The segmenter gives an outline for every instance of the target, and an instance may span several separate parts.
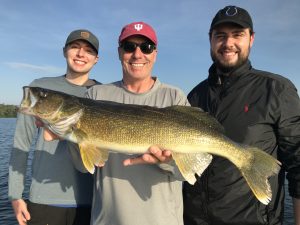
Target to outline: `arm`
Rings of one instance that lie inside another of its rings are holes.
[[[34,123],[34,117],[28,116],[22,114],[18,114],[14,139],[13,147],[11,153],[9,165],[8,190],[8,197],[12,202],[12,206],[19,224],[25,224],[24,220],[25,221],[30,219],[30,217],[26,204],[22,198],[22,194],[24,190],[26,174],[27,164],[28,157],[31,144],[34,137],[36,133],[36,127]]]
[[[44,125],[42,121],[38,119],[37,120],[36,118],[35,123],[37,127],[41,127],[45,128],[43,130],[43,136],[45,141],[48,141],[59,140],[57,139],[61,140],[60,137],[59,137],[48,129],[44,127]]]
[[[81,172],[83,173],[87,173],[88,172],[84,166],[81,158],[78,144],[67,141],[67,147],[70,154],[71,159],[75,168]],[[51,141],[55,140],[60,139],[58,136],[49,130],[48,129],[44,129],[43,134],[44,139],[47,141]],[[36,122],[37,126],[42,127],[43,125],[43,123],[41,121],[37,120]],[[98,165],[101,166],[105,166],[103,165]]]
[[[295,221],[297,221],[296,225],[300,225],[300,163],[300,101],[296,89],[292,86],[288,86],[279,97],[279,101],[280,107],[278,107],[280,111],[279,115],[280,120],[278,126],[278,131],[279,159],[283,164],[283,168],[287,171],[288,187],[289,193],[293,200]]]

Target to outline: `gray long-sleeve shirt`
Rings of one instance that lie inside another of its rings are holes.
[[[44,141],[42,128],[37,129],[35,123],[35,119],[31,116],[19,114],[17,120],[13,146],[11,153],[9,168],[9,187],[8,194],[10,200],[22,198],[22,194],[24,190],[25,178],[28,158],[31,145],[35,144],[34,149],[34,156],[32,164],[32,182],[30,187],[29,200],[35,203],[46,204],[61,206],[71,206],[90,205],[92,197],[92,187],[93,179],[90,174],[84,174],[75,169],[66,147],[67,145],[66,141],[59,141],[57,140],[49,142]],[[33,81],[29,86],[37,86],[59,91],[78,96],[83,97],[87,89],[85,86],[78,86],[68,82],[63,75],[58,77],[51,77],[38,79]],[[36,143],[33,143],[36,134],[38,135]]]

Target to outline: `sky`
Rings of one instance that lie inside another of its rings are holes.
[[[208,30],[212,19],[218,10],[228,5],[234,5],[245,8],[250,14],[254,23],[255,39],[250,55],[250,59],[253,67],[281,75],[291,80],[300,91],[300,12],[300,0],[294,0],[285,1],[279,0],[230,0],[154,0],[148,1],[126,0],[27,0],[1,0],[0,15],[0,39],[1,43],[0,66],[0,104],[11,104],[18,105],[22,98],[22,87],[28,85],[35,79],[42,77],[51,77],[66,74],[66,63],[62,49],[69,33],[74,30],[84,28],[94,33],[100,39],[99,61],[90,73],[90,77],[104,83],[109,83],[121,79],[122,74],[121,65],[117,55],[118,37],[123,26],[136,21],[143,21],[153,26],[158,36],[158,55],[153,72],[161,81],[181,88],[186,94],[201,81],[207,77],[211,61],[209,50]]]

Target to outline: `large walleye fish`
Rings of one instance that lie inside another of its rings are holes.
[[[106,101],[96,101],[84,98],[80,98],[62,93],[37,87],[24,87],[24,95],[20,107],[20,112],[40,118],[50,130],[59,136],[72,142],[79,144],[80,152],[84,165],[89,172],[94,173],[95,166],[103,163],[107,160],[109,151],[131,154],[141,154],[146,152],[151,145],[157,145],[164,149],[172,150],[172,156],[184,178],[191,184],[196,182],[195,174],[200,176],[210,163],[212,159],[212,154],[224,157],[231,161],[241,172],[257,199],[267,205],[273,195],[267,178],[279,172],[280,162],[268,154],[256,148],[242,146],[232,141],[224,135],[223,128],[213,117],[197,108],[185,106],[174,106],[163,108],[115,103]]]

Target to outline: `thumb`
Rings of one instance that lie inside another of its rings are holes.
[[[30,220],[31,218],[30,214],[27,209],[23,211],[23,214],[26,220]]]

